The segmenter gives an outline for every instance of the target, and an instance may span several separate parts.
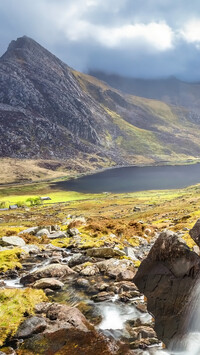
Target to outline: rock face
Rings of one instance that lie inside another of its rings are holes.
[[[184,241],[180,239],[177,235],[172,232],[168,231],[160,234],[145,260],[141,264],[133,280],[139,289],[147,298],[147,303],[148,311],[152,313],[155,318],[155,330],[159,338],[167,345],[172,338],[181,330],[182,320],[191,291],[195,284],[196,279],[199,275],[200,269],[200,259],[197,254],[190,250],[187,246]]]
[[[189,232],[190,235],[195,242],[198,246],[199,248],[200,246],[200,220],[199,218],[193,227]]]

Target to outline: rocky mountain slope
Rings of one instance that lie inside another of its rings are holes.
[[[69,67],[33,40],[27,37],[22,37],[10,43],[7,51],[0,59],[0,157],[5,157],[25,159],[48,159],[74,162],[78,164],[82,163],[82,168],[88,169],[90,165],[97,167],[116,165],[125,165],[143,163],[153,163],[163,161],[182,161],[199,158],[200,152],[200,129],[198,115],[189,109],[170,105],[160,101],[146,99],[121,93],[93,77],[75,71]]]
[[[125,93],[151,99],[160,100],[172,105],[178,106],[182,106],[196,113],[196,119],[198,123],[200,119],[199,115],[200,113],[200,82],[185,82],[178,79],[174,77],[170,77],[165,79],[140,79],[123,77],[118,75],[112,74],[108,74],[103,72],[91,71],[90,74],[94,76],[100,80],[104,81],[113,87]]]

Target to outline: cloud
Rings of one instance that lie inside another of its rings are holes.
[[[200,43],[200,19],[194,19],[192,20],[191,20],[185,25],[183,30],[181,31],[180,32],[183,37],[187,42],[192,43]]]
[[[198,67],[198,63],[200,44],[200,18],[196,17],[200,9],[200,0],[193,0],[192,6],[187,0],[176,0],[176,7],[173,0],[109,0],[105,1],[99,0],[37,0],[33,2],[25,0],[10,0],[8,1],[0,1],[0,53],[3,54],[9,42],[14,39],[25,34],[33,38],[62,59],[71,66],[79,70],[95,69],[115,72],[124,75],[147,77],[175,75],[187,79],[200,79],[200,71]]]

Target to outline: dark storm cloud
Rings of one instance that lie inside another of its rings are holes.
[[[192,2],[184,0],[108,0],[104,1],[100,0],[0,0],[0,55],[5,51],[9,42],[24,34],[33,38],[48,49],[54,53],[71,66],[79,70],[96,69],[128,76],[143,77],[163,77],[172,75],[189,80],[200,80],[199,62],[200,52],[200,2],[196,0]]]

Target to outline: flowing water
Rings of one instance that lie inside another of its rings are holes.
[[[173,355],[175,354],[188,355],[200,355],[200,280],[198,280],[193,290],[192,291],[191,296],[189,300],[187,309],[185,315],[185,320],[182,327],[182,333],[180,337],[178,337],[172,341],[169,347],[169,353]]]

